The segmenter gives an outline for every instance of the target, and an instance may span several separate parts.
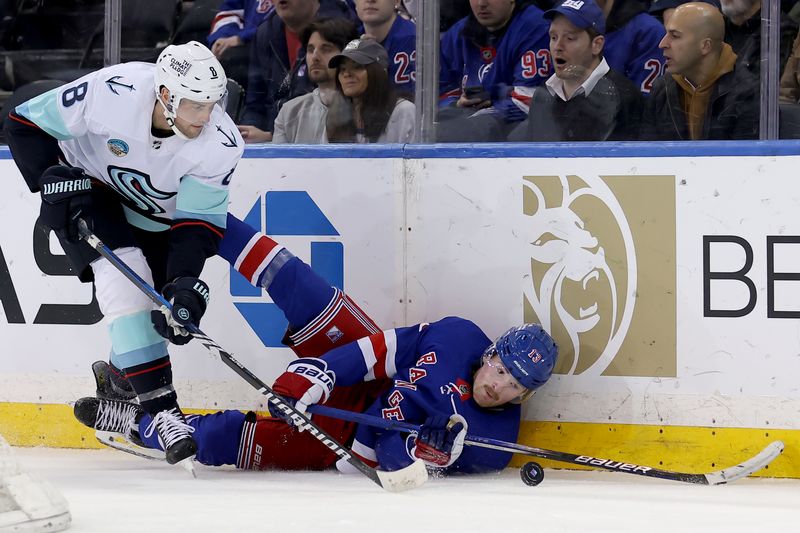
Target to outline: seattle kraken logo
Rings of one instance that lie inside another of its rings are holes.
[[[160,214],[166,212],[155,200],[165,200],[176,195],[176,192],[166,192],[160,191],[153,186],[148,175],[133,169],[109,166],[108,171],[112,186],[122,195],[132,202],[136,210],[145,214]]]

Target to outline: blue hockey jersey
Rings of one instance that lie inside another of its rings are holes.
[[[397,16],[395,21],[392,25],[388,34],[381,44],[386,49],[389,60],[389,73],[390,79],[397,90],[404,94],[414,94],[415,88],[416,36],[416,25],[412,22]]]
[[[365,412],[388,419],[420,424],[432,413],[452,414],[457,412],[468,421],[468,433],[507,441],[516,442],[520,425],[520,405],[511,404],[495,409],[483,409],[472,398],[473,373],[479,367],[482,354],[492,341],[471,321],[456,317],[448,317],[436,322],[384,331],[333,350],[321,357],[336,374],[336,386],[349,385],[380,378],[392,378],[393,386]],[[366,460],[386,470],[396,470],[412,464],[414,438],[405,434],[361,425],[357,428],[353,451]],[[471,473],[495,471],[506,467],[512,457],[509,453],[467,446],[459,458],[445,471]]]
[[[609,29],[605,36],[605,43],[603,51],[604,57],[611,68],[623,74],[635,84],[642,93],[649,94],[655,81],[662,73],[664,66],[664,59],[662,50],[658,46],[666,32],[662,24],[653,16],[643,12],[637,14],[618,27]]]
[[[258,27],[273,7],[273,0],[225,0],[220,7],[211,25],[211,31],[207,39],[209,47],[218,39],[238,35],[246,43],[252,40]]]
[[[530,88],[543,84],[552,73],[552,63],[549,50],[549,21],[544,19],[542,10],[533,5],[528,5],[515,13],[504,30],[494,35],[490,34],[486,46],[479,46],[464,34],[471,17],[462,19],[446,32],[441,40],[440,79],[440,106],[453,105],[467,88],[482,86],[491,96],[492,106],[507,121],[522,121],[527,115],[531,92]]]

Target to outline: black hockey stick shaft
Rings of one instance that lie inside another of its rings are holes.
[[[763,451],[752,458],[740,464],[720,471],[704,474],[694,474],[658,469],[653,467],[595,457],[526,446],[520,444],[467,434],[464,444],[531,456],[576,465],[595,467],[618,472],[681,482],[706,485],[722,484],[745,476],[765,466],[781,453],[784,444],[780,441],[776,441],[767,446]],[[321,405],[309,406],[309,412],[322,416],[341,419],[380,428],[411,433],[419,433],[420,426],[400,421],[386,419],[376,416],[348,411]]]
[[[338,442],[306,417],[291,404],[286,401],[225,350],[193,324],[189,324],[184,328],[202,343],[205,348],[218,357],[237,374],[266,397],[268,401],[284,413],[296,427],[308,432],[339,457],[345,460],[363,474],[381,487],[386,488],[379,476],[377,470],[364,463],[347,448]],[[124,275],[159,307],[171,308],[171,304],[159,293],[125,263],[90,230],[84,220],[78,220],[80,236]]]

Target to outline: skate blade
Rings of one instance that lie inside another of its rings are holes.
[[[176,463],[176,466],[180,466],[190,473],[195,480],[197,476],[196,470],[194,466],[194,455]]]
[[[101,431],[97,430],[95,434],[98,441],[107,446],[123,452],[147,459],[165,461],[165,454],[163,451],[150,448],[145,448],[137,445],[128,440],[123,434],[114,432]]]

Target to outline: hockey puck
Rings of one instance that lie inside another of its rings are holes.
[[[544,478],[544,471],[540,464],[536,462],[527,462],[520,469],[520,477],[525,484],[531,486],[536,486],[541,483]]]

